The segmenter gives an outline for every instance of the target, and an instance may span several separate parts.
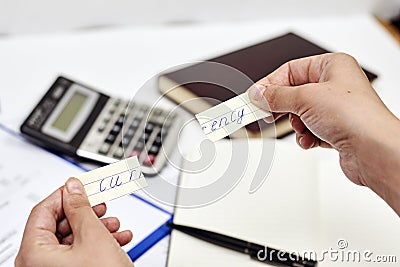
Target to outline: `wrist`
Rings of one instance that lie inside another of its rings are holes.
[[[384,200],[400,215],[400,120],[391,114],[384,120],[379,120],[379,123],[370,124],[372,129],[360,137],[355,147],[355,153],[358,157],[361,177],[365,184]]]

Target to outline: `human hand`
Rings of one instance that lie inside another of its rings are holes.
[[[398,119],[387,109],[372,87],[356,60],[347,54],[337,53],[309,57],[291,61],[285,64],[269,75],[257,82],[255,86],[249,89],[249,96],[253,103],[261,108],[273,112],[273,117],[266,118],[266,122],[272,122],[283,114],[289,113],[291,124],[296,133],[296,138],[299,145],[305,149],[319,146],[329,148],[334,148],[339,152],[341,167],[346,176],[356,184],[369,186],[389,203],[393,206],[393,194],[388,191],[388,187],[396,183],[400,187],[399,180],[389,182],[389,177],[396,173],[393,166],[399,166],[400,158],[390,159],[386,156],[394,157],[393,152],[400,128]],[[387,184],[382,184],[381,176],[386,176]],[[399,151],[400,144],[396,145]],[[394,163],[391,167],[389,163]]]
[[[91,208],[81,182],[75,178],[70,178],[65,185],[57,190],[44,200],[34,207],[28,219],[25,229],[20,249],[15,261],[15,266],[39,266],[43,267],[54,266],[134,266],[127,255],[120,247],[130,242],[133,234],[129,231],[118,232],[120,224],[118,219],[113,217],[100,219],[107,211],[104,203]]]

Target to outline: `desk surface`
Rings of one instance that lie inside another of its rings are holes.
[[[206,59],[249,44],[267,39],[289,31],[294,31],[330,50],[346,52],[356,57],[362,65],[379,75],[379,79],[374,82],[374,86],[386,104],[396,115],[400,117],[400,106],[398,102],[400,97],[398,68],[400,60],[400,52],[397,42],[369,15],[357,15],[355,16],[282,20],[262,20],[252,23],[187,25],[163,27],[135,27],[106,30],[46,35],[22,36],[0,39],[0,59],[1,87],[0,102],[1,108],[0,121],[16,129],[58,74],[62,73],[100,89],[110,94],[130,98],[149,78],[170,67],[196,60]],[[165,254],[166,240],[138,261],[137,266],[162,266],[163,257],[150,257],[158,253]],[[337,161],[337,155],[320,150],[320,155]],[[157,94],[157,89],[153,88],[150,94]],[[288,142],[293,142],[294,138],[289,136]],[[154,258],[161,258],[157,262]]]

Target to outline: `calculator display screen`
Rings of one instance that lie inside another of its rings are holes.
[[[49,136],[63,142],[70,143],[80,130],[92,112],[100,96],[98,92],[89,89],[78,84],[73,84],[67,88],[63,95],[54,108],[41,128],[41,132],[48,136]]]
[[[68,130],[69,127],[77,115],[84,105],[88,97],[88,96],[78,91],[73,94],[69,100],[65,105],[60,113],[53,123],[52,126],[53,127],[64,132]]]

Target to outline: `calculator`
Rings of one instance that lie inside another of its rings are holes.
[[[177,138],[180,126],[179,117],[168,110],[159,107],[153,108],[149,105],[139,103],[111,97],[82,84],[60,76],[56,80],[20,127],[22,134],[34,142],[49,149],[71,156],[95,161],[101,163],[108,164],[123,159],[124,157],[137,156],[142,166],[142,170],[145,174],[154,175],[158,173],[166,163],[169,155],[177,144]]]

